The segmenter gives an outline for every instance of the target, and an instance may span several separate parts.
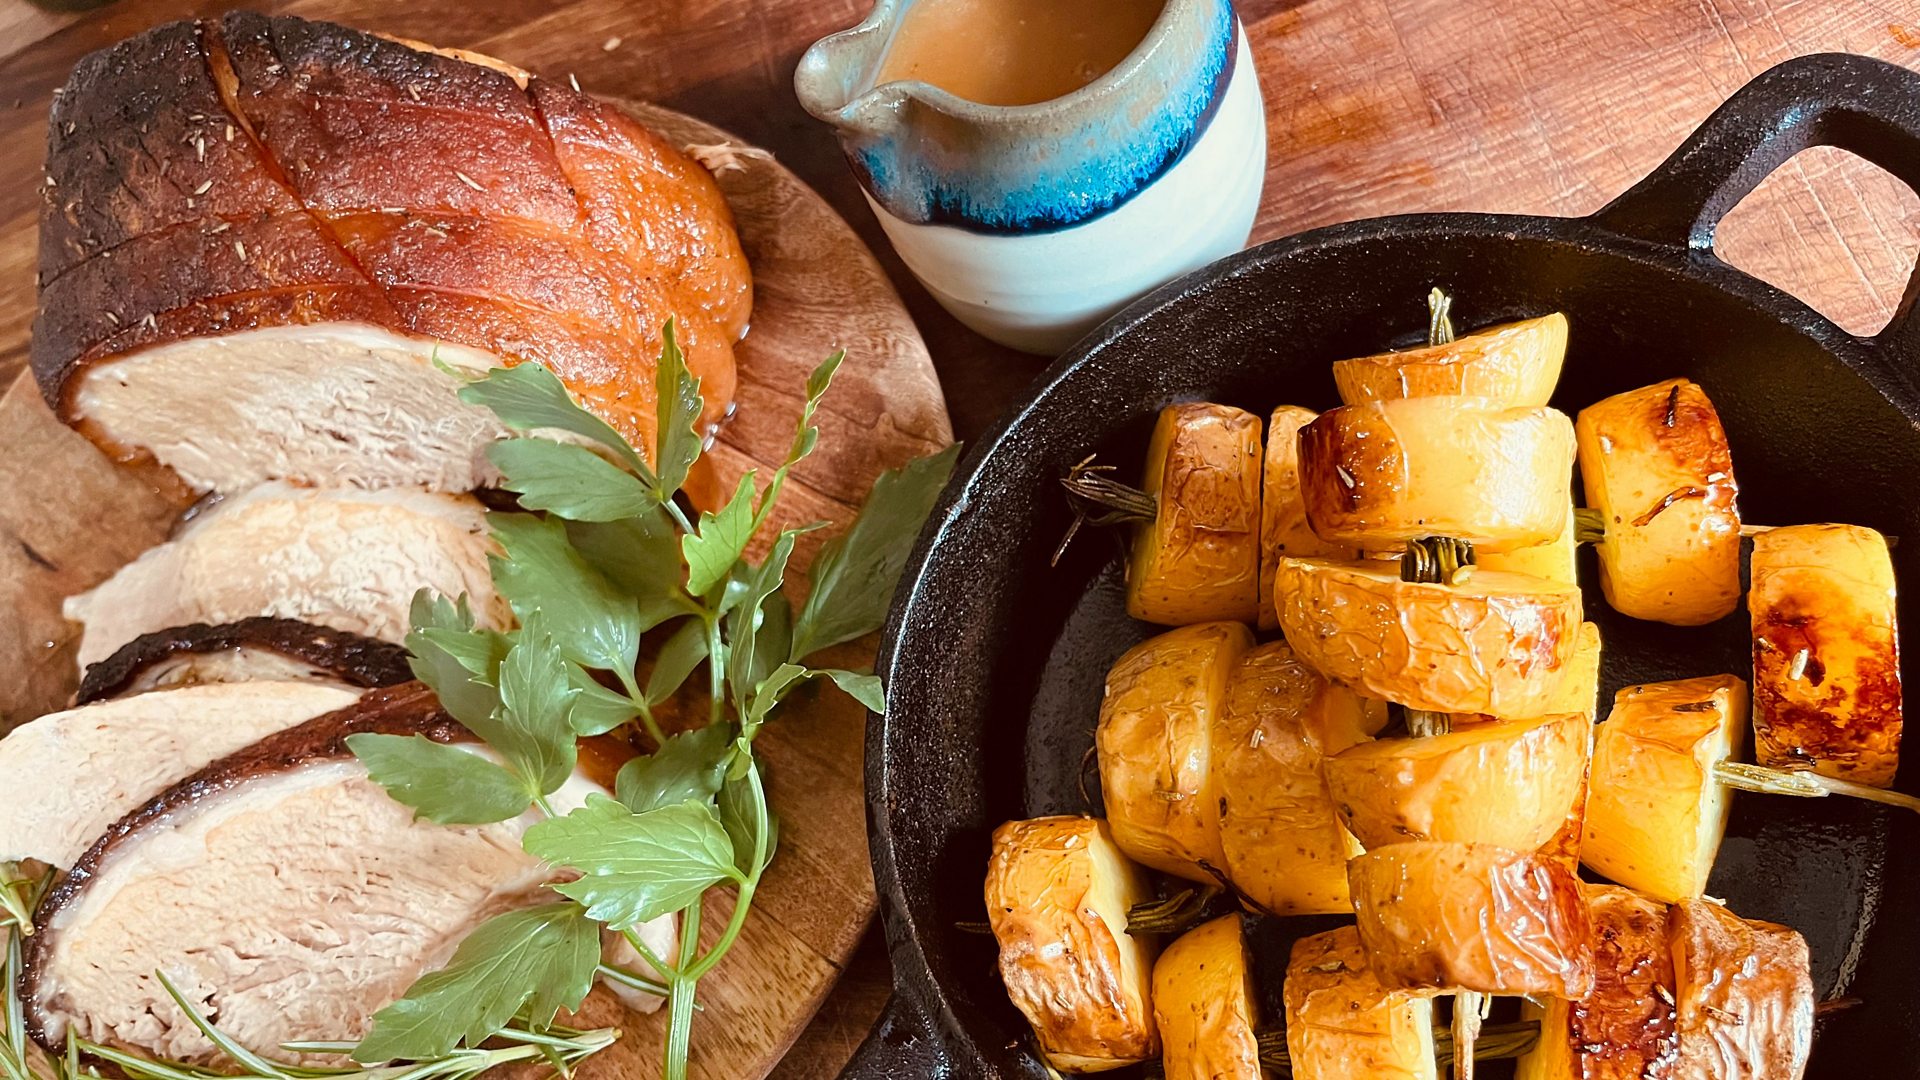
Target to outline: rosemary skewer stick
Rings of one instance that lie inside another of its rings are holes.
[[[1920,798],[1898,792],[1825,776],[1810,771],[1782,769],[1722,760],[1714,766],[1714,779],[1727,786],[1753,792],[1815,798],[1838,795],[1868,800],[1920,813]]]

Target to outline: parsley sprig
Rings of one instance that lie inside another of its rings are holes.
[[[537,1034],[580,1004],[601,966],[599,928],[622,933],[653,973],[615,973],[627,985],[658,986],[669,1000],[665,1077],[685,1077],[698,984],[736,944],[778,843],[778,817],[770,806],[754,739],[785,697],[805,682],[824,679],[876,712],[885,706],[880,681],[870,674],[808,664],[819,651],[877,630],[908,552],[956,457],[953,448],[883,475],[853,523],[821,547],[800,600],[790,565],[799,537],[820,524],[778,531],[757,563],[746,555],[767,528],[788,477],[818,444],[817,411],[845,357],[836,351],[808,379],[802,417],[786,456],[763,486],[750,470],[719,509],[690,517],[676,498],[702,453],[700,384],[688,371],[669,322],[657,371],[658,437],[647,456],[573,401],[557,377],[532,363],[494,370],[460,389],[463,401],[490,409],[514,435],[488,452],[522,509],[488,515],[501,554],[492,561],[493,582],[520,624],[506,633],[477,627],[464,601],[423,594],[415,600],[409,644],[414,672],[492,752],[484,757],[417,737],[358,734],[348,743],[390,795],[436,823],[481,824],[539,811],[523,842],[527,851],[565,871],[554,903],[498,916],[471,932],[451,961],[380,1013],[351,1056],[360,1063],[439,1060],[514,1029]],[[613,797],[597,794],[561,815],[549,800],[575,769],[575,739],[638,724],[658,748],[620,769]],[[669,734],[656,713],[705,667],[706,725]],[[728,922],[710,945],[700,948],[701,900],[716,887],[736,890]],[[676,912],[680,919],[679,947],[671,956],[649,947],[636,928]]]

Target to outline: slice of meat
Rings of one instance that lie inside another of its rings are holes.
[[[471,371],[530,360],[550,367],[584,403],[641,446],[652,444],[654,367],[669,316],[715,420],[730,406],[735,385],[732,345],[747,323],[751,281],[720,190],[700,166],[606,105],[486,59],[436,51],[324,23],[238,12],[220,20],[162,26],[81,63],[54,114],[42,232],[42,299],[31,358],[42,391],[62,417],[120,460],[156,459],[193,492],[235,493],[269,478],[311,484],[465,490],[492,482],[482,451],[503,433],[489,414],[458,402],[440,363]]]
[[[0,740],[0,861],[35,859],[59,868],[68,868],[111,823],[205,765],[272,734],[354,703],[359,692],[325,684],[274,681],[188,687],[63,711],[27,723]]]
[[[467,595],[480,625],[498,628],[511,620],[507,606],[494,590],[487,558],[495,550],[480,503],[473,498],[412,490],[305,489],[272,482],[222,502],[187,523],[175,538],[151,549],[101,585],[66,601],[67,617],[85,626],[78,656],[83,666],[97,662],[139,635],[194,622],[219,623],[259,615],[293,618],[396,643],[406,634],[412,597],[424,587],[448,596]]]
[[[419,819],[374,784],[344,744],[352,732],[414,734],[456,744],[472,738],[440,710],[430,691],[416,683],[370,692],[355,705],[282,732],[209,766],[165,791],[109,828],[38,908],[21,981],[28,1033],[44,1047],[62,1046],[70,1027],[91,1041],[204,1065],[221,1058],[152,976],[159,969],[206,1016],[249,1049],[278,1055],[286,1041],[357,1039],[377,1010],[401,995],[420,975],[446,960],[467,932],[492,914],[551,899],[552,868],[524,852],[519,841],[534,815],[484,826],[440,826]],[[601,788],[576,776],[549,798],[562,814]],[[674,922],[670,916],[641,929],[652,943],[670,938]]]
[[[397,644],[292,619],[262,616],[221,624],[194,623],[145,634],[127,643],[106,659],[87,668],[75,698],[77,705],[136,695],[158,689],[255,681],[321,682],[363,689],[395,685],[411,679],[406,650]]]

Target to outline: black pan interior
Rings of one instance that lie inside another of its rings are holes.
[[[1555,405],[1570,412],[1608,394],[1683,374],[1707,388],[1729,432],[1744,519],[1751,523],[1854,522],[1909,540],[1894,549],[1906,626],[1920,608],[1920,413],[1905,370],[1880,348],[1839,332],[1797,302],[1698,253],[1627,241],[1578,221],[1433,214],[1339,227],[1256,250],[1136,307],[972,455],[936,533],[938,556],[910,571],[891,644],[890,710],[870,740],[877,859],[902,995],[935,1025],[954,1062],[983,1061],[994,1076],[1043,1076],[1026,1048],[1026,1027],[998,984],[992,939],[955,931],[954,923],[982,919],[981,884],[991,828],[1009,818],[1086,810],[1077,786],[1107,667],[1125,648],[1155,631],[1124,616],[1117,545],[1102,535],[1083,535],[1057,568],[1047,562],[1069,519],[1055,479],[1088,452],[1136,471],[1157,409],[1171,401],[1204,398],[1264,413],[1282,402],[1322,409],[1337,404],[1329,361],[1409,343],[1424,330],[1426,290],[1447,288],[1462,329],[1560,309],[1571,318],[1570,351]],[[1920,870],[1914,817],[1845,802],[1741,794],[1710,890],[1744,916],[1789,923],[1810,940],[1818,993],[1862,1002],[1824,1018],[1809,1077],[1920,1076],[1920,918]],[[1749,675],[1745,609],[1710,627],[1686,630],[1621,618],[1604,605],[1583,552],[1588,611],[1605,636],[1604,694],[1634,682],[1728,672]],[[1268,920],[1254,933],[1265,992],[1277,999],[1288,943],[1327,920]]]

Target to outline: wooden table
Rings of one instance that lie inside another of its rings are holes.
[[[1352,218],[1418,210],[1483,210],[1576,215],[1590,212],[1652,167],[1727,94],[1765,67],[1799,53],[1846,49],[1920,68],[1920,1],[1895,0],[1241,0],[1267,100],[1270,133],[1269,176],[1256,241]],[[985,343],[940,310],[887,249],[829,135],[794,103],[789,80],[799,53],[814,39],[859,20],[865,0],[256,0],[247,6],[328,19],[492,54],[552,75],[572,73],[591,91],[650,99],[708,120],[776,153],[840,209],[881,257],[907,301],[938,363],[958,436],[975,437],[1018,396],[1044,363]],[[1814,151],[1791,163],[1731,214],[1721,228],[1720,251],[1728,260],[1797,294],[1855,333],[1876,330],[1896,306],[1920,241],[1920,199],[1885,174],[1839,152]],[[0,0],[0,225],[34,213],[49,95],[80,55],[159,21],[242,6],[230,0],[121,0],[101,6],[62,0]],[[775,1075],[783,1080],[833,1077],[876,1015],[887,991],[886,958],[875,933],[856,956],[838,992]],[[0,386],[25,362],[23,350],[0,353]],[[0,279],[32,275],[32,266],[2,265]]]

